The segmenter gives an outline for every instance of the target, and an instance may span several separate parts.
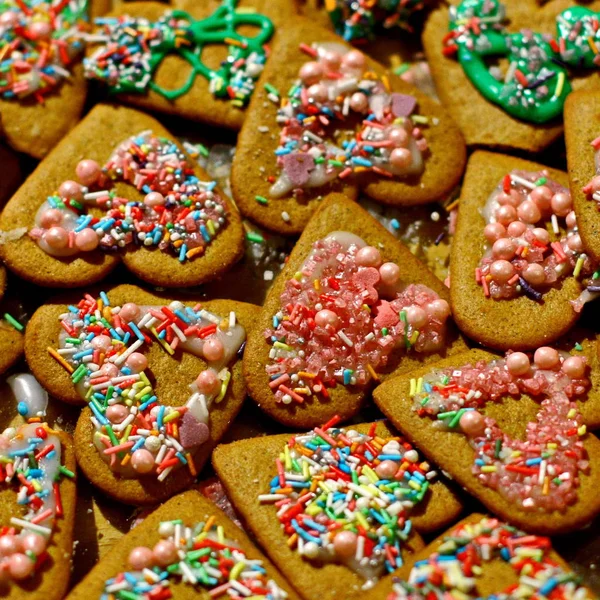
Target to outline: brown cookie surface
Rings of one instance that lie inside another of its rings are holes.
[[[216,519],[215,523],[223,528],[225,538],[235,542],[237,546],[245,552],[249,559],[261,561],[269,577],[288,593],[289,600],[297,600],[298,596],[273,565],[256,547],[244,532],[239,528],[220,510],[211,502],[195,491],[188,491],[171,499],[153,512],[141,523],[123,537],[112,549],[68,595],[66,600],[87,600],[101,597],[107,580],[128,569],[128,556],[133,549],[139,546],[152,547],[161,539],[158,532],[160,522],[181,519],[185,525],[191,527],[210,518]],[[169,586],[173,593],[173,600],[195,600],[209,597],[201,586],[189,586],[178,581]]]
[[[92,441],[94,429],[90,419],[91,411],[86,406],[78,420],[75,435],[75,444],[78,464],[88,479],[106,494],[127,504],[150,505],[165,499],[189,486],[194,479],[189,470],[183,467],[170,476],[162,483],[150,476],[137,479],[126,479],[114,474],[100,456]],[[57,348],[60,330],[58,316],[67,310],[67,303],[77,303],[81,296],[71,293],[39,308],[32,317],[26,330],[25,353],[29,366],[40,383],[57,399],[74,404],[86,404],[77,393],[69,375],[48,353],[47,347]],[[207,366],[203,360],[184,351],[171,358],[158,344],[153,344],[146,353],[156,395],[166,404],[177,406],[184,405],[190,395],[188,387]],[[241,360],[237,359],[231,367],[232,377],[226,394],[221,402],[213,404],[210,411],[210,439],[194,453],[194,463],[198,472],[209,458],[211,452],[239,411],[245,398],[246,389],[243,377]],[[106,292],[113,305],[121,305],[127,302],[134,302],[139,305],[154,305],[168,303],[173,299],[151,293],[131,285],[120,285]],[[201,303],[206,309],[220,315],[228,315],[230,311],[235,311],[238,321],[245,327],[247,336],[253,325],[258,309],[254,305],[226,300],[212,300]],[[183,297],[184,303],[193,306],[197,301]]]
[[[538,125],[515,119],[498,106],[487,101],[472,84],[455,58],[444,56],[442,40],[449,30],[449,10],[442,3],[428,18],[422,37],[424,48],[440,99],[462,131],[469,146],[486,147],[508,150],[515,149],[531,152],[539,152],[559,138],[562,132],[562,122],[552,121],[546,124]],[[540,8],[535,0],[504,0],[508,21],[507,28],[508,32],[517,32],[526,27],[538,32],[556,35],[555,18],[560,12],[574,4],[569,0],[552,0]],[[597,73],[583,70],[583,75],[569,78],[574,89],[600,87],[600,79]],[[600,3],[592,2],[586,5],[593,10],[598,10]],[[460,0],[451,0],[451,4],[457,5]]]
[[[598,209],[598,203],[581,190],[596,175],[595,160],[595,152],[590,143],[600,135],[600,91],[580,91],[570,95],[565,104],[564,114],[568,169],[571,195],[573,199],[574,209],[576,213],[578,230],[587,253],[594,261],[600,261],[600,213]]]
[[[277,509],[272,505],[259,503],[258,494],[268,493],[270,481],[276,472],[275,459],[290,436],[285,434],[235,442],[227,445],[218,445],[213,454],[212,463],[226,490],[229,498],[245,524],[271,559],[292,584],[300,596],[306,600],[333,600],[341,597],[350,600],[361,597],[364,579],[345,566],[332,563],[317,566],[306,560],[287,545],[287,539],[276,516]],[[439,486],[434,491],[441,495],[435,502],[445,501],[451,515],[447,522],[453,520],[460,511],[458,499],[449,489]],[[419,534],[413,533],[403,548],[402,556],[405,561],[415,551],[424,546]],[[437,518],[440,525],[444,522],[443,506],[440,513],[436,512],[435,517],[419,513],[414,522],[415,528],[418,522],[426,528]],[[377,432],[383,435],[390,430],[383,424],[379,422]],[[359,431],[369,430],[368,424],[352,426]],[[432,496],[427,506],[432,507],[434,490]]]
[[[298,48],[301,43],[335,42],[351,48],[330,30],[315,25],[314,21],[297,16],[294,28],[286,29],[286,35],[279,37],[248,108],[246,120],[238,138],[238,144],[233,164],[231,183],[234,197],[243,214],[270,230],[289,235],[301,232],[321,201],[337,193],[356,198],[358,186],[378,202],[408,206],[444,199],[458,183],[463,172],[466,156],[463,138],[446,111],[437,103],[414,87],[393,75],[387,75],[392,91],[414,96],[418,102],[417,113],[438,122],[424,128],[423,132],[430,148],[426,155],[424,172],[420,175],[404,179],[394,179],[365,177],[351,181],[337,179],[322,187],[306,188],[300,201],[289,194],[281,198],[271,198],[269,176],[278,177],[279,171],[274,153],[279,143],[280,128],[276,121],[278,106],[268,99],[268,91],[264,87],[265,82],[274,86],[284,98],[298,76],[299,69],[310,58]],[[385,68],[368,58],[368,67],[380,75],[384,74]],[[268,205],[256,201],[257,196],[268,198]],[[289,220],[284,220],[282,212],[289,214]]]
[[[111,255],[97,250],[62,259],[51,256],[45,252],[27,235],[0,246],[0,252],[7,266],[18,275],[38,285],[52,287],[74,287],[91,284],[102,279],[115,268],[119,260],[123,260],[128,269],[138,277],[155,285],[170,287],[198,285],[219,275],[237,261],[243,253],[243,231],[239,214],[231,202],[221,193],[227,209],[227,225],[207,248],[204,255],[180,264],[178,258],[156,249],[138,248]],[[48,196],[56,192],[62,182],[75,178],[75,168],[81,159],[92,159],[103,165],[118,145],[129,137],[150,129],[154,134],[176,140],[160,123],[148,115],[132,109],[101,104],[94,107],[90,112],[38,167],[7,204],[0,218],[0,229],[7,230],[24,227],[30,230],[34,225],[35,214]],[[120,183],[114,187],[120,195],[138,200],[144,197],[131,186]],[[195,174],[203,181],[209,181],[210,177],[198,167],[194,167]],[[101,215],[94,209],[90,209],[90,214]]]
[[[356,414],[368,393],[368,389],[360,390],[340,385],[329,390],[330,399],[318,402],[293,403],[287,406],[276,402],[265,367],[269,362],[269,352],[272,346],[265,340],[264,331],[272,326],[272,317],[280,309],[280,297],[286,282],[297,272],[308,256],[314,243],[335,231],[345,231],[358,235],[368,244],[379,248],[384,261],[395,261],[401,268],[401,281],[408,283],[420,283],[428,286],[444,299],[448,299],[448,290],[404,245],[396,240],[384,227],[353,201],[332,198],[321,205],[295,246],[286,265],[270,289],[253,331],[249,334],[244,357],[244,371],[250,395],[263,411],[284,425],[295,428],[309,428],[323,424],[336,414],[344,421]],[[458,335],[451,324],[448,331],[448,343],[444,352],[424,355],[414,353],[399,355],[379,377],[383,378],[409,371],[424,363],[436,362],[441,356],[466,350],[465,342]]]
[[[483,255],[485,239],[483,233],[485,221],[480,211],[485,205],[489,197],[505,175],[515,169],[533,171],[548,170],[549,178],[568,188],[568,181],[566,173],[514,157],[482,151],[477,151],[470,157],[462,188],[458,220],[451,252],[450,292],[453,315],[461,331],[481,344],[498,349],[532,349],[550,343],[566,333],[575,323],[579,316],[569,303],[580,295],[582,287],[575,277],[567,276],[545,294],[542,301],[537,302],[523,295],[515,298],[497,300],[485,297],[482,287],[475,281],[475,272]]]
[[[484,504],[491,512],[525,530],[545,535],[551,535],[568,532],[588,525],[600,511],[600,498],[596,492],[600,483],[600,440],[590,433],[582,439],[591,465],[588,473],[580,472],[577,500],[562,512],[555,511],[551,513],[529,511],[519,507],[488,487],[484,486],[472,472],[474,453],[465,435],[434,428],[429,417],[419,417],[413,409],[413,400],[410,396],[410,380],[430,374],[432,367],[422,367],[412,373],[387,381],[375,390],[373,396],[376,404],[389,419],[426,456],[444,470],[459,484]],[[529,396],[523,395],[518,399],[507,397],[497,402],[489,402],[479,410],[486,416],[494,418],[508,436],[522,438],[528,423],[536,420],[540,405]],[[440,361],[434,368],[456,368],[482,360],[491,361],[495,356],[481,350],[472,350],[467,353]]]
[[[76,503],[76,484],[75,480],[63,476],[59,485],[61,500],[63,508],[63,517],[56,519],[53,530],[51,541],[47,548],[49,558],[45,564],[29,579],[19,582],[11,580],[7,588],[2,587],[2,597],[11,600],[21,600],[25,597],[34,600],[61,600],[66,592],[70,578]],[[10,526],[10,517],[22,514],[23,507],[17,504],[15,486],[5,487],[0,491],[0,523],[4,526]],[[75,452],[71,436],[64,432],[55,432],[61,441],[62,448],[61,463],[72,472],[76,472]]]

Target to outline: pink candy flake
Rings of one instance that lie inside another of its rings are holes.
[[[371,247],[360,248],[353,244],[346,248],[333,237],[315,242],[312,252],[299,273],[287,282],[281,297],[281,310],[275,315],[273,328],[265,331],[266,340],[274,344],[270,356],[274,361],[266,367],[277,399],[287,404],[293,400],[300,402],[314,393],[328,396],[324,386],[333,387],[338,383],[363,387],[374,377],[377,370],[386,366],[392,353],[398,348],[420,352],[431,352],[443,347],[445,339],[445,322],[450,312],[447,303],[428,287],[418,284],[402,285],[394,275],[400,269],[393,263],[381,264],[380,252]],[[377,266],[364,266],[358,263],[370,252]]]

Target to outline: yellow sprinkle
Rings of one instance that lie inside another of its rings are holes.
[[[356,519],[359,523],[365,530],[369,530],[369,524],[365,517],[364,516],[360,511],[356,511],[355,513]]]
[[[584,424],[580,426],[577,431],[579,436],[582,436],[586,434],[587,430],[586,425]]]
[[[144,388],[133,397],[137,400],[140,400],[143,396],[152,391],[152,387],[148,386]]]
[[[445,206],[445,210],[448,212],[450,212],[459,205],[460,198],[458,198],[456,199]]]
[[[567,415],[567,418],[571,419],[575,417],[576,413],[576,409],[570,409]]]
[[[245,561],[240,561],[232,568],[230,572],[229,579],[230,581],[235,580],[237,580],[239,576],[245,567],[246,565]]]
[[[331,490],[323,481],[319,481],[318,483],[318,487],[319,487],[327,494],[331,492]]]
[[[302,278],[302,274],[300,272],[296,272],[293,277],[297,280],[300,281]]]
[[[313,503],[314,504],[312,504],[305,508],[305,512],[310,515],[314,516],[318,514],[322,511],[321,507]]]
[[[415,395],[416,391],[416,380],[413,378],[411,378],[410,383],[410,389],[409,393],[410,397],[413,397]]]
[[[220,525],[218,526],[217,527],[217,538],[219,542],[219,543],[224,544],[225,542],[224,528]]]
[[[364,465],[362,471],[374,484],[378,481],[379,481],[379,477],[377,475],[368,465]]]
[[[390,91],[390,87],[389,78],[386,76],[388,75],[382,75],[381,80],[385,87],[388,92]]]
[[[168,354],[172,355],[174,354],[174,350],[166,343],[166,341],[160,338],[155,328],[153,327],[151,328],[150,329],[151,333],[155,336],[157,340],[161,345],[167,352]]]
[[[486,465],[481,467],[481,472],[484,473],[488,473],[495,472],[497,471],[497,467],[492,465]]]
[[[419,377],[418,381],[417,379],[416,392],[417,394],[421,393],[423,384],[423,378],[421,377]]]
[[[278,342],[274,342],[273,346],[276,348],[282,349],[286,351],[292,351],[292,348],[289,346],[281,342],[276,341]]]
[[[214,516],[210,516],[206,522],[204,527],[203,530],[204,532],[208,532],[211,530],[214,523],[216,519]]]
[[[558,76],[558,79],[553,98],[559,98],[562,93],[563,88],[564,84],[565,76],[564,72],[560,72]]]
[[[591,36],[587,38],[587,41],[594,54],[598,54],[599,52],[598,48],[594,41],[594,40]]]
[[[287,470],[291,470],[292,465],[291,458],[289,450],[289,446],[286,444],[284,447],[284,459],[285,469]]]
[[[583,254],[578,257],[573,273],[573,276],[577,278],[579,276],[585,260],[586,256],[587,255]]]
[[[123,459],[120,464],[122,465],[120,466],[126,466],[129,462],[131,458],[131,453],[126,453]]]
[[[209,219],[206,224],[208,230],[211,236],[212,236],[215,234],[215,230],[213,221]]]
[[[557,448],[557,444],[553,442],[549,442],[548,444],[547,442],[547,448],[551,449],[555,449]]]
[[[514,451],[511,453],[511,457],[520,457],[521,455],[521,451]]]
[[[419,491],[421,490],[421,486],[413,480],[408,481],[408,485],[414,489],[414,490]]]
[[[373,367],[369,364],[367,364],[367,369],[374,381],[379,381],[380,379],[376,372],[374,371]]]
[[[180,415],[181,414],[177,411],[174,411],[170,413],[165,417],[163,419],[163,423],[167,423],[173,420],[178,418]]]
[[[315,279],[313,283],[314,289],[318,291],[319,291],[321,286],[320,285],[320,281],[317,279]]]

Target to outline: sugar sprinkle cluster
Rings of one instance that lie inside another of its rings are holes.
[[[419,380],[411,380],[410,392],[417,415],[434,420],[434,427],[464,434],[475,452],[473,474],[484,485],[495,490],[510,502],[525,510],[553,512],[561,511],[576,501],[580,472],[588,472],[589,465],[583,439],[587,432],[574,400],[583,396],[590,384],[586,374],[587,362],[585,357],[569,355],[549,347],[537,348],[532,360],[523,352],[509,352],[504,359],[434,371]],[[527,424],[524,439],[511,438],[493,418],[484,416],[481,411],[487,403],[500,401],[507,395],[518,397],[523,394],[543,399],[535,421]]]
[[[288,539],[288,545],[308,560],[341,563],[359,573],[366,581],[366,587],[371,586],[382,574],[391,572],[402,565],[402,543],[407,540],[411,531],[410,510],[426,496],[430,481],[435,475],[428,463],[421,461],[417,452],[409,443],[399,436],[377,434],[377,424],[373,424],[367,434],[351,429],[338,428],[339,416],[311,432],[291,437],[276,461],[277,475],[271,480],[269,493],[259,495],[259,502],[275,504],[277,516]]]
[[[518,582],[510,585],[488,597],[499,600],[539,598],[543,597],[558,600],[585,600],[591,597],[587,589],[580,585],[580,578],[556,562],[551,553],[551,544],[548,538],[525,533],[496,519],[484,518],[478,522],[461,524],[453,529],[431,556],[424,560],[417,561],[411,570],[408,581],[397,580],[387,600],[430,600],[448,598],[467,600],[481,597],[477,589],[477,578],[481,576],[486,564],[498,560],[508,563],[518,576]]]

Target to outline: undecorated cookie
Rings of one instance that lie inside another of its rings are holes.
[[[467,348],[448,319],[447,288],[415,257],[382,226],[356,203],[338,196],[325,201],[311,220],[293,250],[286,265],[270,290],[254,330],[249,334],[244,361],[244,371],[250,395],[263,411],[284,425],[296,428],[308,428],[320,425],[338,414],[344,421],[357,413],[374,381],[414,369],[418,365],[438,360],[442,356],[462,351]]]
[[[137,505],[154,504],[189,486],[240,409],[246,394],[239,353],[258,311],[254,305],[225,300],[214,300],[200,303],[184,296],[182,302],[147,292],[131,285],[121,285],[98,295],[69,295],[42,306],[32,316],[26,332],[26,357],[31,370],[52,396],[69,403],[87,404],[78,420],[75,436],[77,460],[86,477],[106,494],[125,503]]]
[[[266,228],[287,235],[300,233],[321,200],[337,193],[356,198],[359,189],[378,202],[404,206],[428,203],[446,198],[459,182],[465,163],[465,146],[461,135],[449,116],[439,104],[396,76],[387,74],[382,66],[351,47],[330,31],[305,18],[297,18],[285,36],[279,37],[252,100],[239,138],[232,169],[232,193],[242,213]]]
[[[507,353],[505,359],[477,349],[386,382],[374,391],[374,401],[395,426],[430,459],[498,516],[528,531],[549,536],[587,526],[600,512],[600,500],[597,493],[600,477],[597,465],[600,458],[600,441],[587,431],[577,400],[597,403],[597,390],[593,398],[587,394],[590,384],[586,359],[543,346],[532,357],[520,352]]]
[[[170,287],[197,285],[222,274],[243,255],[243,231],[239,213],[211,179],[183,153],[172,135],[154,119],[136,110],[98,104],[38,167],[8,203],[0,218],[0,228],[6,231],[26,227],[30,234],[1,245],[0,252],[7,266],[21,277],[42,286],[59,287],[83,286],[103,279],[121,260],[133,274],[155,285]]]

